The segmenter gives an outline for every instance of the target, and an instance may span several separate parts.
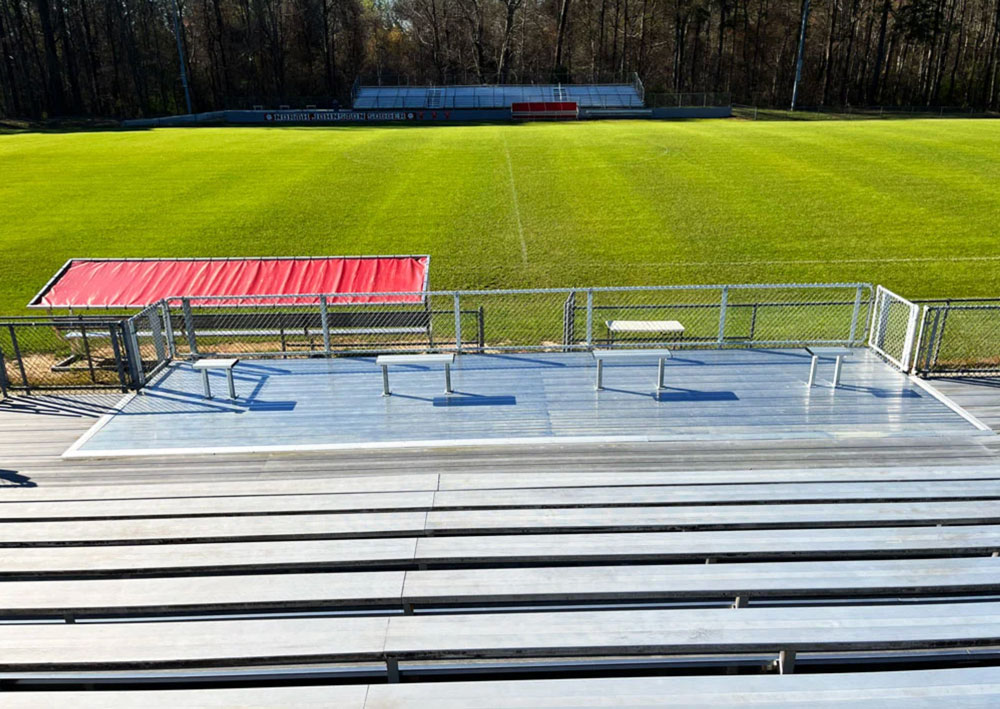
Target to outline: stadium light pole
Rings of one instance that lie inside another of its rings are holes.
[[[177,0],[173,0],[175,36],[179,55],[180,75],[182,85],[185,97],[187,112],[189,114],[193,113],[191,99],[187,80],[185,64],[182,38],[180,30],[180,13]]]
[[[798,91],[801,78],[807,23],[810,6],[810,0],[804,0],[797,56],[796,70],[790,109],[792,111],[796,110]]]

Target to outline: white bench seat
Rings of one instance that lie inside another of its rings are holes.
[[[806,351],[811,355],[811,362],[809,376],[807,385],[810,389],[814,385],[816,372],[819,358],[834,358],[835,364],[833,383],[833,388],[837,388],[841,374],[843,358],[851,356],[856,351],[852,348],[844,347],[805,347]]]
[[[608,331],[610,344],[614,343],[615,335],[622,334],[665,334],[680,335],[686,330],[680,321],[672,320],[609,320],[604,322]]]
[[[206,358],[197,360],[191,364],[193,368],[200,371],[206,399],[212,399],[209,377],[209,370],[224,370],[226,374],[230,399],[237,399],[233,376],[233,368],[241,361],[237,358]]]
[[[388,365],[420,365],[443,364],[445,375],[445,394],[453,394],[451,383],[451,366],[454,361],[454,353],[447,354],[415,354],[381,355],[376,358],[376,364],[382,367],[383,389],[383,396],[390,396],[391,392],[389,384]]]

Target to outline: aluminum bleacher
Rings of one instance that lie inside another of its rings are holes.
[[[407,87],[359,86],[352,106],[356,109],[425,109],[438,110],[461,109],[509,109],[512,103],[543,102],[576,102],[581,109],[629,109],[642,108],[644,104],[640,89],[633,84],[573,85],[554,84],[550,85],[501,85],[422,87]]]

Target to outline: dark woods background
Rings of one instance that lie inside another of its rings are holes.
[[[649,92],[730,92],[734,102],[787,107],[792,91],[802,0],[177,0],[194,111],[279,104],[331,106],[333,98],[348,106],[352,84],[359,74],[366,83],[446,84],[627,81],[637,71]],[[1000,108],[1000,0],[811,0],[800,106],[888,105]],[[0,0],[0,116],[149,116],[185,111],[174,29],[174,0]]]

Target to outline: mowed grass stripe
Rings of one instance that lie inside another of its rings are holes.
[[[749,122],[737,121],[623,122],[465,126],[366,126],[319,128],[216,128],[0,136],[0,165],[8,178],[0,184],[0,313],[16,313],[69,256],[225,256],[432,253],[431,285],[437,289],[689,283],[860,280],[880,282],[911,297],[996,295],[999,290],[995,184],[1000,184],[1000,123],[982,120],[902,120],[833,122]]]

